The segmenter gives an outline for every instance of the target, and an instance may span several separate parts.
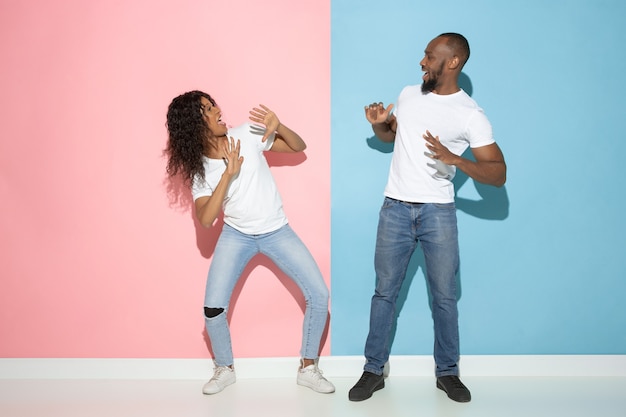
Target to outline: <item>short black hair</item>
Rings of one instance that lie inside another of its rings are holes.
[[[462,68],[470,57],[470,49],[469,44],[466,38],[462,35],[457,33],[450,32],[448,33],[444,33],[438,36],[447,38],[447,46],[451,48],[454,52],[461,60],[461,66]]]

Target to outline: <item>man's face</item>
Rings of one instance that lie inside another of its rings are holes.
[[[448,47],[444,38],[434,38],[428,45],[425,51],[425,55],[420,64],[424,74],[422,77],[423,82],[422,87],[422,92],[431,92],[437,89],[439,85],[448,59],[452,58],[452,52]]]
[[[422,70],[426,72],[422,78],[423,82],[421,88],[422,92],[427,93],[425,92],[430,92],[434,91],[437,87],[441,76],[443,73],[443,69],[446,62],[441,62],[439,66],[436,70],[432,68],[426,68],[422,67]]]

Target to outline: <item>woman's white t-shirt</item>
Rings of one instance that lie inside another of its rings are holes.
[[[224,214],[224,222],[243,233],[250,234],[259,234],[268,233],[276,230],[288,223],[283,207],[282,200],[266,159],[263,153],[271,148],[275,138],[273,133],[265,142],[261,141],[264,133],[263,129],[249,123],[228,130],[227,137],[240,141],[240,154],[244,159],[239,174],[231,182],[222,205]],[[221,159],[211,159],[204,156],[205,181],[198,176],[194,180],[192,186],[192,193],[194,201],[200,197],[212,195],[214,190],[217,186],[226,167],[225,161]]]

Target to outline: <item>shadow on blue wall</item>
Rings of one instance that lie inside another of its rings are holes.
[[[509,200],[505,185],[500,188],[480,183],[476,181],[472,180],[476,190],[482,199],[478,200],[472,200],[456,196],[455,201],[457,209],[467,214],[480,219],[493,220],[503,220],[507,218],[509,214]],[[455,194],[458,194],[458,190],[470,179],[466,174],[458,169],[453,181]],[[462,156],[473,161],[473,156],[469,148]]]

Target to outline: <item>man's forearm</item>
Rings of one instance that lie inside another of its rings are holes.
[[[372,124],[372,128],[375,134],[381,141],[386,142],[393,142],[395,139],[395,132],[392,128],[391,123],[387,122]]]
[[[502,161],[487,161],[475,162],[462,157],[461,156],[455,166],[473,179],[481,183],[490,185],[500,187],[506,182],[506,164]]]

